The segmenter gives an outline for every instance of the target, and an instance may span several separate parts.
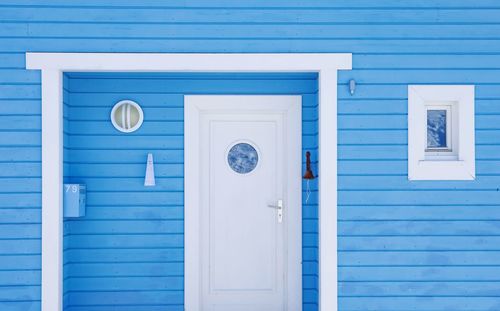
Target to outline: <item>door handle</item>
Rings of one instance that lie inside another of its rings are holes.
[[[278,223],[282,223],[283,217],[283,200],[279,199],[278,201],[277,199],[277,205],[268,204],[268,207],[272,208],[277,209],[277,211]]]

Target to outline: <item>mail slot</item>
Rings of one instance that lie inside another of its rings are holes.
[[[64,217],[81,217],[85,216],[86,194],[86,186],[83,184],[64,184],[63,194],[64,198]]]

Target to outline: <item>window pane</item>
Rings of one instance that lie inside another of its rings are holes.
[[[448,148],[447,139],[447,132],[446,134],[447,126],[447,110],[427,110],[427,148],[431,149],[434,148]]]
[[[231,168],[236,172],[241,174],[245,174],[253,171],[256,167],[259,159],[257,151],[254,147],[247,143],[239,143],[231,147],[228,154],[228,163]]]

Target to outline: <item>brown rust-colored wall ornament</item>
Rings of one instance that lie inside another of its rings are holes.
[[[310,158],[311,154],[308,150],[306,153],[306,171],[303,177],[303,178],[308,180],[315,179],[314,173],[312,171],[311,166],[311,162]]]

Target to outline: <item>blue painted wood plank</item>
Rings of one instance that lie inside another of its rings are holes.
[[[466,0],[423,0],[416,3],[409,3],[398,0],[386,0],[375,3],[369,0],[345,1],[332,2],[327,0],[317,0],[308,2],[304,2],[300,0],[291,0],[286,2],[286,5],[279,0],[275,0],[263,2],[258,0],[249,0],[240,2],[236,2],[229,0],[216,0],[208,2],[201,0],[191,0],[187,2],[184,0],[172,0],[167,3],[159,2],[152,0],[129,0],[125,5],[122,1],[114,0],[106,0],[105,2],[96,0],[89,1],[83,0],[75,0],[71,5],[81,7],[105,7],[111,9],[115,7],[128,8],[133,9],[137,7],[158,8],[180,7],[191,8],[197,8],[201,7],[208,8],[267,8],[271,9],[276,8],[288,9],[301,8],[353,8],[362,9],[385,8],[427,9],[446,8],[458,8],[471,10],[485,7],[490,8],[499,7],[495,0],[479,0],[473,4]],[[35,0],[4,0],[3,4],[6,6],[16,6],[37,7],[44,6],[51,7],[56,6],[65,7],[69,6],[65,0],[50,0],[46,1],[42,4]]]
[[[0,178],[0,193],[25,192],[32,192],[41,193],[41,179],[36,177],[31,177],[21,178],[17,176],[14,178]]]
[[[383,144],[379,145],[342,145],[338,146],[339,156],[340,161],[367,159],[390,160],[407,160],[407,146],[403,144],[399,145]],[[478,160],[483,160],[485,161],[498,159],[499,146],[495,144],[490,145],[476,145],[476,156]],[[481,162],[477,163],[481,165]]]
[[[377,115],[369,114],[345,114],[343,115],[339,115],[338,122],[339,129],[344,130],[350,129],[354,130],[373,129],[407,129],[407,114],[381,114]],[[498,120],[500,119],[500,115],[496,114],[490,114],[486,115],[476,115],[475,122],[476,120],[476,129],[482,130],[493,129],[499,129]],[[384,119],[384,123],[380,121]]]
[[[483,220],[500,220],[500,211],[496,205],[486,206],[466,206],[428,205],[424,206],[420,205],[413,205],[398,206],[394,205],[386,206],[378,206],[366,205],[364,206],[343,206],[339,207],[339,220],[385,220],[389,221],[396,220]]]
[[[25,163],[17,162],[19,163],[0,163],[0,177],[41,177],[41,163],[33,163],[29,162]]]
[[[0,286],[10,286],[27,285],[31,286],[40,284],[41,272],[40,270],[12,270],[8,271],[0,271]]]
[[[470,205],[495,204],[500,202],[500,191],[497,190],[476,192],[477,195],[472,196],[470,191],[464,191],[458,190],[451,192],[430,190],[414,191],[410,191],[396,190],[388,192],[380,191],[339,191],[338,205],[350,204],[355,205],[365,205],[369,204],[378,205],[398,205],[407,204],[412,205],[416,204],[427,205],[432,205],[436,204],[449,205],[461,204]]]
[[[465,296],[474,299],[474,297],[489,296],[495,297],[500,290],[498,282],[346,282],[339,284],[339,295],[343,297],[356,297],[365,296],[363,297],[391,296],[395,297],[402,296],[433,296],[437,297],[456,296]]]
[[[195,38],[232,38],[237,39],[252,38],[281,39],[316,38],[326,40],[343,39],[390,38],[419,39],[454,38],[499,38],[500,25],[490,24],[478,24],[464,28],[455,24],[441,25],[432,24],[424,25],[407,24],[401,23],[396,27],[392,24],[375,24],[368,27],[362,24],[350,23],[314,24],[278,23],[272,27],[263,23],[228,24],[223,22],[215,24],[209,22],[177,24],[173,23],[144,23],[140,24],[108,23],[101,23],[55,22],[48,21],[30,24],[29,32],[25,24],[13,23],[3,23],[5,29],[0,30],[0,37],[8,38],[23,37],[42,37],[63,38],[67,37],[108,38],[154,38],[158,39]]]
[[[398,250],[409,251],[444,251],[467,250],[498,251],[499,247],[500,237],[493,236],[485,237],[481,236],[473,237],[468,236],[444,237],[422,236],[420,237],[408,236],[406,237],[345,237],[339,238],[339,250],[346,251],[394,251]]]
[[[71,235],[100,234],[160,234],[183,233],[184,229],[184,225],[183,220],[126,220],[122,221],[112,220],[106,220],[94,221],[85,219],[81,221],[76,220],[71,223]],[[2,227],[0,224],[0,234],[2,231]]]
[[[145,164],[98,164],[92,163],[90,164],[73,164],[71,168],[73,176],[79,176],[79,178],[94,177],[144,177],[145,169]],[[183,164],[159,164],[161,163],[155,165],[155,175],[159,177],[173,177],[178,178],[183,176]]]
[[[395,128],[399,129],[403,128],[407,128],[407,116],[403,115],[393,115],[388,114],[384,115],[343,115],[338,117],[338,127],[343,130],[348,129],[382,129]],[[380,122],[383,118],[384,122]]]
[[[358,160],[352,161],[346,160],[339,166],[338,171],[339,175],[399,175],[407,175],[407,164],[405,160],[392,159],[391,161],[381,161],[377,158],[372,160]],[[497,160],[487,160],[483,161],[477,161],[476,174],[480,176],[496,175],[500,174],[500,166]]]
[[[199,8],[195,10],[175,8],[169,9],[160,8],[155,10],[141,8],[131,9],[114,8],[113,10],[97,8],[88,8],[83,15],[81,10],[53,7],[49,8],[39,7],[35,8],[21,7],[12,8],[4,7],[1,12],[0,18],[5,21],[66,21],[70,20],[92,22],[128,22],[131,18],[135,21],[182,23],[191,22],[218,23],[295,23],[356,23],[365,24],[371,20],[389,20],[393,23],[487,23],[496,22],[500,9],[454,10],[412,10],[398,9],[386,10],[373,8],[369,10],[329,9],[322,8],[303,10],[298,15],[296,10],[276,10],[254,9],[250,10],[221,8],[214,10]]]
[[[71,304],[78,305],[102,305],[105,300],[109,306],[118,305],[124,305],[147,304],[159,304],[167,302],[170,304],[181,304],[183,301],[183,296],[181,291],[145,291],[123,292],[116,292],[110,291],[108,292],[71,292],[69,300]]]
[[[0,301],[0,306],[2,310],[9,311],[17,311],[21,310],[32,311],[37,311],[41,309],[41,305],[40,301],[36,300],[29,300],[27,301],[20,299],[20,301]]]
[[[356,88],[356,98],[362,100],[368,99],[369,100],[407,100],[408,92],[408,84],[402,84],[394,85],[384,84],[377,85],[371,84],[366,84]],[[500,99],[500,92],[498,88],[495,84],[490,85],[486,84],[476,86],[475,91],[475,98],[481,100],[496,100]],[[353,98],[346,84],[338,84],[338,96],[340,101]],[[432,85],[435,84],[441,84],[429,80],[426,84]]]
[[[41,87],[36,84],[19,84],[21,85],[14,84],[8,85],[10,84],[0,85],[0,99],[37,99],[41,98]]]
[[[75,236],[70,237],[74,246],[70,249],[81,249],[85,248],[98,249],[124,248],[143,249],[167,248],[178,247],[183,247],[184,239],[182,235],[174,235],[169,235],[160,236],[152,235],[103,235]],[[0,251],[2,250],[0,241]]]
[[[124,207],[108,206],[104,205],[94,206],[89,206],[87,207],[85,219],[92,220],[132,220],[137,219],[146,220],[150,219],[159,220],[183,220],[184,210],[183,205],[170,205],[166,206],[165,204],[160,202],[157,206],[152,205],[144,206],[136,205]],[[68,219],[68,221],[72,221]]]
[[[338,105],[339,105],[338,109],[339,114],[406,114],[408,111],[408,101],[401,99],[387,99],[381,100],[359,99],[354,97],[339,100]],[[500,109],[497,100],[480,99],[476,99],[475,104],[476,114],[500,114]]]
[[[38,71],[31,71],[23,69],[4,69],[0,71],[0,84],[24,84],[28,85],[31,84],[35,85],[40,83],[41,79],[41,73]]]
[[[230,79],[221,80],[223,79],[212,80],[208,79],[170,80],[166,84],[164,80],[152,79],[121,79],[118,84],[115,80],[99,79],[73,79],[71,90],[72,94],[87,93],[91,93],[97,96],[101,93],[115,93],[126,94],[130,93],[179,94],[190,93],[195,94],[212,93],[216,94],[222,92],[228,94],[248,93],[263,94],[298,94],[316,92],[317,88],[317,84],[315,80],[254,80],[251,84],[245,81]]]
[[[0,236],[4,239],[23,239],[36,238],[40,238],[41,234],[41,224],[21,224],[23,225],[8,223],[10,224],[0,224]]]
[[[500,81],[498,77],[498,69],[495,70],[491,69],[484,69],[456,70],[450,71],[441,69],[431,70],[413,70],[409,69],[403,70],[378,70],[374,69],[366,70],[357,69],[350,71],[339,71],[339,83],[347,83],[351,79],[355,79],[358,83],[358,85],[361,89],[363,84],[416,84],[426,84],[432,81],[432,83],[453,84],[481,84],[485,83],[492,84],[498,84]]]
[[[159,276],[182,276],[184,272],[183,262],[173,263],[166,262],[158,263],[139,263],[71,263],[71,273],[72,277],[101,277],[105,276],[109,277],[120,276],[126,276],[130,277],[139,276],[147,277],[148,276],[154,277]]]
[[[0,53],[18,53],[28,50],[36,50],[40,52],[54,52],[54,46],[57,46],[57,51],[72,52],[109,52],[126,51],[130,52],[213,53],[234,52],[247,53],[305,53],[325,53],[335,51],[347,51],[355,53],[394,53],[394,47],[398,46],[397,53],[402,54],[416,53],[427,54],[447,54],[451,53],[466,54],[495,54],[498,50],[497,40],[470,40],[465,45],[466,40],[450,39],[443,45],[441,40],[427,40],[423,39],[413,40],[358,40],[354,39],[324,40],[319,39],[313,40],[281,40],[273,39],[273,45],[268,42],[272,40],[234,39],[214,39],[168,40],[113,38],[93,39],[62,38],[58,39],[46,38],[33,38],[29,40],[22,38],[3,39],[5,45],[1,46]]]
[[[435,266],[496,266],[500,264],[500,252],[490,251],[434,251],[430,252],[426,251],[410,251],[365,252],[361,251],[354,252],[344,251],[339,253],[339,265],[344,266]]]
[[[24,53],[11,53],[7,54],[0,54],[0,69],[4,70],[5,69],[25,69],[25,57]]]
[[[172,108],[168,107],[162,108],[150,108],[146,106],[142,105],[142,109],[146,120],[151,121],[159,121],[163,122],[174,121],[182,121],[184,116],[184,110],[182,107],[178,108]],[[88,107],[83,108],[71,107],[70,110],[69,120],[72,121],[78,120],[93,121],[104,121],[109,122],[110,117],[111,107],[95,108],[97,107],[87,108]]]
[[[41,115],[41,104],[40,100],[19,100],[5,99],[0,101],[0,113],[3,115]],[[1,58],[1,53],[0,56]]]
[[[40,286],[16,286],[12,287],[4,286],[0,292],[0,307],[2,306],[2,302],[11,301],[13,297],[21,297],[28,302],[30,300],[35,301],[39,301],[41,298],[40,290]]]
[[[20,193],[7,194],[3,193],[5,194],[0,194],[0,208],[5,208],[9,209],[16,208],[30,208],[28,209],[39,208],[41,205],[41,194],[37,193],[24,193],[20,194]]]
[[[429,267],[339,267],[339,280],[342,281],[348,279],[352,281],[381,281],[385,280],[394,281],[421,281],[425,280],[432,281],[462,281],[466,280],[485,281],[498,281],[498,276],[499,266],[487,266],[489,267],[477,266],[460,267],[450,266],[431,266]]]
[[[479,57],[476,55],[420,55],[416,54],[406,55],[376,55],[360,54],[353,58],[353,68],[360,69],[386,69],[393,70],[417,68],[424,69],[424,68],[437,69],[449,69],[453,70],[460,69],[500,69],[500,55],[482,55]],[[454,53],[450,49],[450,54]]]
[[[0,255],[0,264],[3,270],[41,270],[41,256],[36,254],[32,255],[30,254],[28,255]],[[3,291],[0,291],[0,298],[3,293]]]
[[[65,254],[69,262],[74,263],[105,262],[128,262],[132,263],[137,262],[182,262],[184,257],[184,250],[179,248],[173,249],[160,249],[153,251],[149,249],[79,249],[69,249]],[[76,278],[74,284],[75,288],[71,286],[72,289],[85,288],[85,283],[80,284]],[[142,284],[138,281],[136,282],[129,279],[130,283],[128,286],[134,283],[136,287]],[[120,283],[125,281],[127,280],[122,280]],[[103,281],[99,281],[99,283],[103,283]],[[154,277],[153,280],[157,280]],[[119,286],[119,282],[116,286]]]
[[[0,130],[8,130],[12,131],[15,130],[33,130],[37,131],[41,130],[41,116],[37,115],[0,115]],[[12,142],[11,145],[16,145],[16,142]]]
[[[87,186],[87,190],[92,192],[101,191],[107,192],[120,191],[129,191],[138,192],[140,191],[149,192],[174,191],[175,192],[184,190],[184,180],[180,177],[164,178],[156,177],[156,183],[155,187],[144,188],[144,177],[142,176],[133,178],[129,177],[127,178],[115,178],[111,179],[95,178],[84,178]],[[155,161],[156,159],[156,153],[155,155]]]
[[[89,288],[96,292],[111,291],[122,291],[126,292],[135,291],[152,291],[156,290],[169,291],[179,291],[183,290],[184,284],[184,278],[178,276],[158,277],[154,276],[152,277],[136,277],[132,278],[128,277],[114,277],[110,278],[100,277],[86,277],[68,278],[67,283],[70,288],[72,293],[82,291],[88,291]]]
[[[448,191],[472,189],[480,190],[497,190],[500,186],[500,177],[492,176],[479,176],[474,182],[452,181],[409,181],[406,176],[383,177],[375,176],[344,176],[339,179],[338,189],[343,190],[372,190],[370,191],[385,190],[450,190]],[[458,215],[463,215],[467,211],[461,211]],[[472,214],[467,213],[466,217],[473,217]],[[493,216],[493,211],[488,211],[489,215]],[[445,214],[438,216],[441,217],[445,217]]]
[[[70,311],[108,311],[110,307],[117,311],[183,311],[184,309],[183,303],[178,305],[172,304],[161,304],[153,305],[149,304],[141,305],[134,304],[136,305],[119,305],[121,306],[113,305],[100,305],[96,306],[84,305],[85,306],[73,305],[69,306],[67,310]]]
[[[407,100],[396,99],[380,100],[370,100],[366,99],[360,100],[355,97],[349,98],[351,99],[346,98],[338,101],[338,113],[341,114],[403,114],[407,113],[408,104]]]
[[[0,134],[0,145],[9,146],[13,146],[11,147],[18,146],[41,146],[41,132],[27,132],[21,131],[19,132],[4,132]]]
[[[214,81],[215,80],[242,80],[251,81],[274,80],[316,80],[319,74],[312,72],[285,72],[281,73],[277,72],[69,72],[64,74],[71,80],[86,79],[120,79],[115,82],[120,80],[138,79],[182,80],[201,79]],[[111,83],[110,85],[111,89],[113,86]]]
[[[115,149],[131,149],[146,150],[151,148],[164,149],[182,149],[184,140],[182,136],[148,136],[147,140],[139,136],[128,136],[116,133],[115,135],[107,136],[102,135],[98,136],[92,136],[92,139],[88,139],[84,136],[79,139],[71,139],[71,149],[104,149],[108,148]],[[140,128],[137,132],[140,133]]]
[[[73,136],[82,135],[115,135],[119,134],[109,121],[79,121],[73,120],[71,123],[71,132]],[[158,122],[150,121],[143,124],[138,132],[129,134],[130,136],[143,135],[182,135],[184,130],[184,125],[182,121],[170,121],[166,127],[164,122]]]
[[[408,140],[408,133],[406,129],[397,130],[399,129],[389,130],[383,129],[374,131],[366,130],[361,131],[353,129],[349,130],[348,129],[339,131],[338,136],[338,145],[361,145],[365,146],[385,144],[399,145],[404,144],[406,145]]]
[[[487,236],[500,235],[500,221],[489,220],[475,221],[425,221],[403,220],[399,221],[395,220],[388,221],[358,220],[350,221],[339,221],[338,226],[338,232],[339,236],[405,236],[409,235],[420,236],[432,235],[439,236]]]
[[[96,94],[88,93],[80,93],[76,94],[70,93],[67,100],[71,103],[71,110],[82,107],[94,107],[98,108],[107,107],[111,109],[114,104],[124,99],[129,99],[138,102],[141,106],[154,107],[162,107],[183,108],[183,94],[159,94],[137,93],[136,94],[130,93],[125,97],[122,93],[100,93],[98,96],[98,101],[96,101]]]
[[[143,193],[121,192],[114,193],[114,196],[110,196],[110,193],[105,193],[99,192],[97,193],[87,193],[87,202],[88,206],[97,205],[117,206],[144,205],[151,204],[155,205],[159,203],[166,205],[183,205],[184,196],[182,192],[151,192]]]
[[[420,297],[381,297],[360,299],[360,297],[347,297],[339,298],[339,308],[352,311],[372,311],[377,310],[396,311],[404,309],[406,311],[420,311],[427,310],[444,311],[453,310],[457,311],[480,310],[494,310],[498,308],[498,297],[435,297],[431,295]],[[370,304],[370,309],[366,309],[366,304]]]
[[[36,224],[41,223],[41,213],[40,209],[31,209],[23,208],[19,209],[13,208],[10,209],[6,208],[0,208],[0,225],[7,224]]]

